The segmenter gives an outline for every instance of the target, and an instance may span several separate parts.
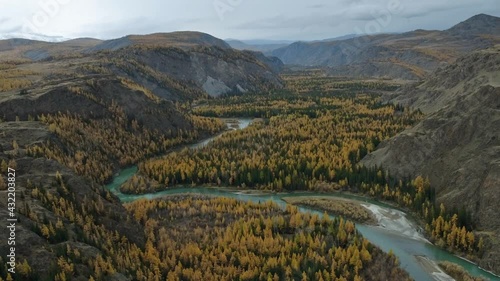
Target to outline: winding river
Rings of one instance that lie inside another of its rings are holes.
[[[302,192],[274,194],[276,193],[269,193],[243,192],[239,190],[232,190],[227,188],[195,187],[176,188],[152,194],[138,195],[128,195],[120,192],[119,187],[127,180],[137,172],[137,167],[132,167],[121,171],[107,187],[111,191],[123,202],[130,202],[140,199],[151,199],[160,198],[164,196],[189,193],[220,197],[226,197],[246,201],[259,202],[272,201],[283,207],[287,204],[281,199],[287,197],[302,196],[340,197],[358,201],[376,215],[378,222],[378,226],[357,224],[358,231],[366,238],[386,252],[392,250],[399,259],[402,268],[408,271],[415,281],[454,280],[439,270],[428,270],[435,266],[435,262],[447,261],[462,265],[472,276],[480,276],[488,280],[500,280],[500,278],[481,269],[476,265],[451,254],[431,244],[419,233],[418,228],[403,212],[385,204],[363,197],[347,194],[323,194]],[[217,137],[213,137],[187,147],[194,149],[205,146]],[[243,129],[251,125],[251,120],[238,118],[239,124],[239,129]],[[299,207],[299,211],[322,215],[322,213],[311,208]]]

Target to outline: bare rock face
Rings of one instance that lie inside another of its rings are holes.
[[[426,118],[414,127],[383,143],[372,153],[368,155],[362,160],[362,164],[369,166],[382,166],[398,177],[423,175],[429,177],[432,185],[436,187],[438,202],[444,202],[447,207],[460,209],[463,205],[472,214],[479,232],[489,235],[491,246],[484,256],[480,266],[500,272],[500,254],[497,250],[500,236],[500,217],[497,213],[500,209],[500,84],[500,49],[490,49],[460,59],[457,63],[435,73],[434,78],[415,88],[407,90],[393,100],[395,103],[402,102],[415,108],[421,108],[428,114]]]

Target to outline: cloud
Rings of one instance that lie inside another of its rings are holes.
[[[447,28],[478,13],[484,13],[500,16],[500,7],[497,0],[421,0],[417,2],[410,0],[278,0],[271,1],[261,0],[218,0],[231,6],[231,10],[226,13],[224,21],[219,18],[213,6],[214,0],[170,0],[166,1],[156,0],[137,1],[133,0],[111,0],[101,1],[97,0],[77,1],[73,0],[61,7],[60,13],[53,17],[48,24],[40,28],[40,33],[70,37],[97,37],[103,39],[115,38],[130,34],[143,34],[181,30],[195,30],[209,33],[222,38],[253,39],[285,39],[298,40],[321,39],[356,33],[355,28],[365,30],[365,26],[374,20],[394,2],[399,2],[403,8],[400,13],[393,14],[389,24],[383,27],[382,32],[402,32],[421,28],[428,29],[442,29]],[[14,1],[0,0],[8,4],[0,5],[0,33],[19,31],[19,25],[23,25],[26,18],[30,18],[36,10],[41,11],[37,0],[18,0]]]
[[[428,16],[435,13],[446,11],[451,13],[456,10],[461,9],[466,9],[477,5],[476,3],[455,1],[451,3],[436,2],[432,1],[424,5],[419,5],[403,4],[405,5],[401,14],[400,15],[401,17],[409,19],[412,18],[416,18]]]
[[[159,32],[170,32],[189,29],[189,26],[205,20],[201,18],[162,21],[157,21],[147,17],[136,17],[121,20],[119,21],[114,21],[91,23],[82,26],[78,32],[74,32],[73,37],[92,37],[102,39],[112,39],[132,34],[149,34]]]
[[[9,17],[0,17],[0,33],[11,33],[18,32],[22,31],[22,26],[18,24]]]
[[[248,21],[234,26],[239,29],[267,29],[271,28],[278,29],[303,29],[307,27],[316,26],[321,26],[334,27],[342,23],[344,20],[341,16],[340,18],[341,13],[321,14],[317,13],[313,13],[308,15],[291,17],[282,15],[263,19]]]
[[[9,27],[1,28],[0,27],[0,32],[3,33],[7,33],[22,32],[22,27],[21,25],[18,25]]]
[[[327,5],[325,4],[315,4],[307,6],[308,9],[322,9],[327,7]]]
[[[150,30],[154,29],[154,23],[150,22],[147,18],[141,17],[137,17],[135,18],[125,19],[117,21],[105,21],[92,23],[88,23],[80,27],[78,31],[73,31],[73,36],[80,37],[93,37],[103,39],[108,39],[120,37],[130,34],[136,34],[151,33]]]
[[[10,21],[11,19],[7,17],[0,17],[0,25],[6,23]]]

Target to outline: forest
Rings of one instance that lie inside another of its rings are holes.
[[[33,117],[46,125],[56,139],[26,147],[28,156],[54,159],[91,181],[95,195],[78,198],[59,172],[51,188],[30,183],[24,196],[40,203],[55,216],[41,216],[26,203],[21,213],[31,222],[31,229],[57,249],[57,264],[50,268],[46,280],[69,280],[78,276],[90,276],[89,280],[105,280],[118,272],[139,280],[232,280],[239,276],[240,280],[373,280],[374,275],[383,280],[405,280],[409,278],[398,266],[397,258],[392,254],[384,254],[357,233],[354,223],[340,218],[319,217],[299,213],[293,206],[283,210],[271,203],[257,204],[240,202],[231,199],[182,196],[150,201],[144,200],[126,204],[127,214],[109,213],[106,206],[116,198],[99,185],[109,182],[117,168],[138,164],[139,172],[120,188],[125,193],[148,193],[183,185],[206,185],[275,191],[303,190],[326,192],[351,191],[394,203],[409,210],[421,219],[429,238],[439,246],[472,257],[482,255],[484,241],[474,236],[474,225],[467,210],[450,210],[435,201],[435,191],[428,179],[420,177],[397,180],[381,167],[367,168],[359,165],[359,161],[379,144],[421,120],[423,113],[402,106],[382,103],[380,93],[398,88],[381,82],[333,81],[300,77],[285,77],[287,88],[280,91],[226,97],[179,105],[195,130],[163,132],[147,128],[125,114],[122,108],[114,103],[107,105],[112,117],[90,119],[67,112]],[[202,136],[215,134],[227,127],[221,120],[212,117],[256,117],[248,128],[225,133],[205,147],[195,150],[173,150],[179,145],[193,142]],[[109,230],[100,218],[109,216],[144,228],[145,241],[136,241],[131,237]],[[102,253],[92,258],[82,255],[81,250],[64,243],[71,239],[83,242],[99,249]],[[37,280],[27,260],[19,264],[23,280]],[[0,277],[5,280],[9,278],[4,268],[0,268]],[[1,163],[2,171],[8,163]]]
[[[277,192],[303,190],[328,192],[337,191],[347,191],[360,192],[379,199],[393,202],[413,212],[422,219],[428,238],[443,248],[462,253],[470,258],[481,255],[484,245],[481,238],[477,239],[473,234],[474,225],[466,210],[449,210],[435,201],[435,192],[428,180],[420,177],[397,180],[381,167],[372,169],[360,166],[358,162],[381,142],[412,126],[422,118],[422,113],[399,105],[383,104],[380,100],[380,94],[370,92],[376,90],[382,92],[395,89],[395,85],[388,85],[382,82],[343,82],[335,80],[329,82],[323,78],[301,76],[284,79],[288,81],[287,90],[266,94],[235,96],[210,101],[194,108],[193,113],[204,116],[219,117],[257,117],[251,126],[244,130],[227,133],[207,146],[197,150],[188,149],[138,164],[140,173],[132,178],[120,189],[126,193],[145,193],[159,191],[177,186],[202,185],[237,187],[243,189],[254,189],[269,190]]]
[[[127,117],[118,105],[113,104],[109,107],[115,116],[109,118],[95,119],[89,119],[70,113],[60,113],[53,115],[41,115],[36,118],[48,126],[50,132],[54,133],[62,143],[48,142],[27,147],[28,156],[36,157],[46,157],[50,159],[54,159],[75,171],[78,175],[84,175],[98,183],[104,184],[110,180],[117,169],[129,166],[147,158],[163,153],[179,145],[194,142],[204,134],[215,134],[227,127],[223,122],[217,119],[194,116],[187,116],[194,129],[190,130],[171,130],[164,132],[148,129],[141,125],[134,119]]]
[[[408,276],[402,270],[397,268],[398,262],[394,256],[384,254],[357,233],[354,223],[339,218],[331,219],[326,213],[321,219],[317,215],[303,214],[293,207],[283,210],[273,203],[245,203],[234,199],[216,198],[209,199],[188,197],[178,201],[172,199],[161,201],[139,201],[126,206],[136,219],[144,225],[148,237],[161,237],[153,247],[167,263],[163,266],[171,269],[167,275],[167,280],[266,280],[373,280],[375,272],[385,267],[383,272],[374,279],[385,280],[407,280]],[[168,228],[155,221],[159,216],[169,221]],[[195,217],[197,224],[191,223]]]
[[[200,150],[193,151],[187,150],[171,154],[163,158],[139,164],[142,173],[165,185],[162,188],[178,184],[203,184],[226,185],[279,191],[304,189],[309,190],[317,190],[325,182],[344,182],[341,171],[351,171],[357,162],[374,149],[379,143],[411,125],[419,118],[420,114],[405,110],[398,112],[394,106],[383,106],[378,103],[376,98],[366,94],[343,94],[330,96],[325,93],[307,97],[292,95],[279,99],[275,95],[268,98],[261,96],[262,104],[268,104],[277,110],[261,109],[272,117],[256,121],[248,129],[225,134],[210,145]],[[295,103],[303,108],[296,110]],[[241,108],[238,103],[233,108]],[[330,188],[335,189],[339,185],[335,185]],[[309,100],[305,104],[302,99]],[[214,111],[217,107],[210,106]],[[226,110],[232,110],[230,105]],[[289,113],[280,113],[289,110]]]
[[[31,81],[25,78],[37,73],[30,70],[21,69],[16,67],[16,63],[12,62],[2,62],[0,65],[0,92],[8,91],[17,89],[26,88],[32,85]]]
[[[52,215],[41,215],[39,210],[32,209],[26,202],[20,211],[32,230],[54,247],[57,262],[52,265],[45,276],[36,275],[27,259],[18,263],[15,279],[7,272],[4,262],[0,268],[0,280],[73,280],[83,277],[93,280],[106,280],[118,273],[136,280],[409,280],[408,274],[400,268],[397,258],[393,255],[384,253],[359,234],[352,222],[339,218],[330,218],[326,213],[321,217],[300,213],[295,207],[281,208],[274,203],[247,203],[231,199],[181,195],[158,200],[139,200],[125,205],[127,214],[114,214],[105,208],[109,203],[94,195],[78,201],[72,187],[59,172],[49,188],[30,183],[23,195],[27,202],[39,201]],[[107,216],[125,216],[121,219],[128,224],[136,222],[144,233],[145,241],[132,241],[124,235],[111,231],[103,223]],[[89,249],[71,241],[80,241],[101,251],[94,257],[82,253]]]

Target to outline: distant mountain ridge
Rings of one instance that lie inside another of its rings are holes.
[[[353,34],[349,34],[347,35],[319,40],[305,41],[276,40],[246,40],[228,39],[224,40],[233,48],[239,50],[245,50],[256,51],[265,53],[269,53],[277,49],[286,47],[292,44],[299,42],[306,42],[310,43],[321,42],[327,42],[344,40],[359,37],[359,35]]]
[[[231,39],[233,40],[226,40],[227,43],[233,48],[239,50],[247,50],[254,51],[263,52],[263,53],[272,51],[279,48],[285,47],[291,43],[272,43],[266,44],[258,43],[254,43]]]
[[[345,76],[372,77],[376,76],[381,77],[399,78],[415,80],[421,79],[436,69],[448,65],[461,56],[475,50],[488,48],[500,43],[500,18],[483,14],[479,14],[444,31],[435,31],[417,30],[400,34],[386,34],[370,35],[343,40],[326,42],[296,42],[291,45],[266,53],[280,58],[285,64],[326,67],[330,69],[331,74]]]
[[[146,35],[129,35],[121,38],[108,40],[102,40],[91,38],[80,38],[68,40],[61,42],[50,42],[19,38],[0,40],[0,51],[16,50],[18,59],[26,58],[34,60],[40,60],[55,55],[83,52],[88,53],[106,50],[112,50],[112,51],[131,46],[135,46],[176,47],[186,49],[198,46],[212,46],[224,49],[232,48],[227,43],[222,40],[205,33],[187,31],[185,32],[157,33]],[[0,61],[6,58],[13,59],[13,54],[5,53],[0,53]],[[29,55],[30,52],[36,52],[44,55],[34,57]]]
[[[259,53],[234,50],[224,41],[210,35],[198,32],[175,32],[171,33],[158,33],[147,35],[131,35],[117,39],[104,41],[88,38],[76,39],[58,43],[43,42],[24,39],[12,39],[0,41],[0,62],[7,61],[25,62],[36,61],[49,62],[54,61],[64,63],[81,65],[79,69],[73,70],[87,75],[89,71],[82,69],[91,69],[90,73],[97,74],[117,75],[131,80],[148,88],[157,96],[170,100],[178,100],[193,98],[204,93],[214,96],[232,93],[242,93],[265,90],[282,87],[282,83],[277,74],[283,65],[278,59],[268,58]]]
[[[117,39],[108,40],[101,43],[90,49],[90,51],[103,50],[115,50],[133,45],[152,46],[172,46],[186,48],[197,46],[215,46],[224,49],[232,48],[224,41],[205,33],[197,32],[187,31],[185,32],[157,33],[146,35],[130,35]]]

